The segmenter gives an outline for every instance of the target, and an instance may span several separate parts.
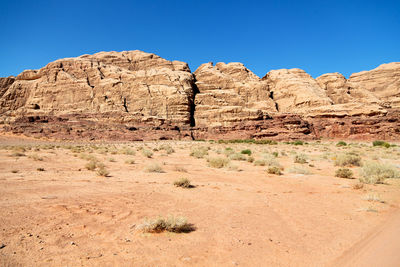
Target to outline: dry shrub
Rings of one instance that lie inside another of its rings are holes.
[[[261,160],[263,159],[259,160],[255,160],[253,164],[256,166],[266,166],[267,165],[266,160]]]
[[[14,157],[21,157],[26,156],[23,152],[19,152],[18,151],[14,152],[9,156]]]
[[[267,170],[267,172],[270,174],[280,175],[284,174],[282,173],[280,168],[273,166],[274,167],[269,167]]]
[[[135,155],[136,153],[133,149],[126,147],[124,148],[120,151],[121,154],[130,155]]]
[[[374,194],[367,194],[369,195],[365,195],[362,199],[370,202],[374,202],[385,203],[385,201],[381,200],[381,199],[378,195]]]
[[[161,166],[157,163],[153,163],[149,164],[146,168],[146,172],[155,173],[164,173],[164,171]]]
[[[191,188],[194,186],[192,185],[191,184],[191,183],[189,179],[185,178],[181,178],[173,182],[174,186],[178,187],[187,188]]]
[[[93,161],[89,161],[85,166],[86,169],[93,171],[97,168],[96,167],[97,162],[92,160]]]
[[[228,157],[232,160],[245,161],[247,160],[247,157],[243,154],[237,153],[233,153],[235,154],[232,154]]]
[[[242,169],[240,169],[239,165],[235,164],[231,162],[229,162],[227,166],[228,170],[233,171],[242,171]]]
[[[335,165],[338,166],[344,167],[349,166],[361,166],[361,157],[358,155],[354,153],[348,153],[344,154],[340,154],[336,157],[335,161]]]
[[[100,176],[106,177],[109,176],[109,172],[105,167],[104,165],[101,165],[98,169],[96,173]]]
[[[142,149],[142,152],[143,156],[148,157],[146,158],[151,158],[153,156],[153,152],[150,150],[146,149]]]
[[[344,168],[339,168],[341,169],[337,169],[335,173],[335,176],[341,178],[353,179],[353,173],[350,169]]]
[[[287,170],[289,171],[287,172],[299,174],[308,175],[312,174],[312,172],[305,168],[300,167],[296,166],[293,166]]]
[[[178,233],[187,233],[195,230],[194,226],[191,224],[187,222],[187,219],[181,216],[169,216],[166,218],[159,217],[155,219],[145,219],[145,221],[141,224],[137,226],[137,230],[138,229],[144,232],[153,233],[159,233],[165,231],[173,232]]]
[[[129,159],[124,162],[127,164],[135,164],[135,160],[131,159]]]
[[[174,169],[174,171],[186,173],[189,172],[183,167],[179,166],[175,166]]]
[[[210,167],[217,168],[219,168],[226,167],[230,161],[229,159],[222,157],[209,157],[207,160],[208,163]]]
[[[208,152],[209,148],[207,147],[193,147],[191,150],[190,156],[192,156],[196,158],[204,158],[207,154],[208,156]]]
[[[375,162],[366,162],[363,166],[360,171],[361,176],[359,180],[363,183],[370,184],[377,184],[382,183],[386,180],[384,179],[395,178],[400,178],[400,174],[398,170],[393,166],[388,164],[384,164]]]
[[[175,152],[175,150],[168,144],[163,144],[157,149],[162,150],[164,150],[167,154],[171,154]]]
[[[43,158],[37,155],[37,154],[33,154],[29,156],[27,156],[35,161],[43,161]]]
[[[299,154],[294,157],[294,162],[297,163],[303,164],[307,163],[307,156],[304,154]]]
[[[360,182],[359,183],[353,184],[352,188],[356,190],[358,190],[364,188],[364,184]]]

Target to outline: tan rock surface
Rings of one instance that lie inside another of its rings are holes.
[[[139,51],[130,51],[128,52],[103,52],[89,56],[85,55],[77,58],[71,58],[61,59],[51,63],[37,71],[31,70],[25,71],[17,76],[16,80],[7,90],[1,100],[0,104],[1,108],[0,113],[9,118],[14,115],[50,115],[55,116],[69,114],[88,114],[88,116],[102,114],[110,120],[129,122],[169,121],[176,124],[190,124],[190,109],[193,98],[193,77],[186,63],[174,61],[168,61],[157,56]]]
[[[179,61],[169,61],[156,55],[135,50],[120,52],[102,52],[95,54],[57,60],[38,70],[25,70],[16,77],[0,78],[0,114],[1,130],[21,134],[68,139],[81,138],[96,139],[129,140],[211,138],[241,138],[310,139],[323,136],[336,137],[386,138],[393,140],[400,137],[400,63],[384,64],[373,70],[352,74],[348,80],[339,73],[328,73],[314,79],[302,69],[291,69],[271,70],[262,80],[240,63],[207,63],[202,65],[192,74],[187,64]],[[329,131],[330,120],[339,126]],[[369,123],[374,123],[374,129],[369,130]],[[355,127],[352,122],[356,120]]]
[[[333,104],[332,100],[327,96],[325,92],[311,76],[301,69],[283,69],[279,70],[272,70],[262,79],[267,82],[269,89],[272,93],[274,101],[277,103],[278,111],[281,112],[292,112],[296,113],[302,109]]]
[[[376,68],[372,70],[368,71],[364,71],[357,73],[352,74],[349,78],[347,83],[350,88],[364,89],[371,92],[378,98],[386,103],[386,105],[389,105],[393,107],[400,108],[400,62],[395,62],[387,64],[383,64]]]
[[[211,63],[207,63],[200,66],[194,73],[196,80],[196,84],[199,91],[196,96],[195,101],[196,110],[195,115],[196,126],[225,126],[229,125],[233,122],[237,122],[245,120],[261,120],[267,113],[276,112],[275,104],[269,96],[267,84],[240,63],[217,63],[215,66]]]
[[[342,74],[338,73],[329,73],[319,76],[316,80],[321,88],[325,90],[327,95],[331,98],[334,104],[341,104],[355,102],[360,103],[364,103],[383,104],[383,102],[378,98],[370,91],[357,87],[358,88],[351,87],[351,85]]]

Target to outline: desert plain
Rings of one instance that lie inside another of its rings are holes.
[[[0,266],[7,266],[375,266],[374,261],[381,266],[396,266],[398,262],[399,230],[400,180],[398,174],[400,163],[400,147],[395,143],[381,143],[375,146],[371,142],[327,140],[281,142],[227,141],[210,140],[206,141],[82,142],[62,142],[2,134],[0,140]],[[160,218],[178,218],[191,227],[183,231],[151,231],[152,224]],[[187,187],[180,187],[178,182],[185,178]],[[377,168],[382,168],[380,173],[374,172]]]

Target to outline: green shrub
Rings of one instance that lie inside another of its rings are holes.
[[[335,165],[338,166],[344,167],[349,166],[361,166],[361,157],[358,155],[354,153],[348,153],[344,154],[340,154],[336,157],[335,161]]]
[[[265,144],[272,145],[276,145],[277,143],[276,141],[268,140],[264,140],[246,139],[237,139],[233,140],[218,140],[218,143],[221,144],[238,143],[258,144]]]
[[[361,174],[360,180],[361,182],[369,184],[375,184],[382,183],[386,180],[384,179],[395,178],[400,178],[400,174],[399,172],[394,166],[386,164],[382,164],[375,162],[366,162],[362,167],[360,171],[360,176]]]
[[[337,147],[346,146],[347,146],[347,143],[343,141],[339,141],[336,145]]]
[[[181,178],[173,182],[174,186],[179,187],[185,188],[189,188],[194,187],[191,184],[189,179],[185,178]]]
[[[249,156],[251,156],[252,152],[250,149],[244,149],[246,150],[242,150],[241,153],[241,154],[245,154]]]
[[[353,173],[350,169],[344,168],[339,168],[341,169],[337,169],[335,173],[335,176],[340,178],[344,178],[351,179],[353,178]]]
[[[279,153],[278,152],[274,152],[271,154],[275,157],[278,157],[279,155]]]
[[[229,159],[222,157],[209,157],[207,160],[208,163],[210,167],[216,168],[220,168],[225,167],[228,165],[229,161]]]
[[[299,140],[296,141],[291,144],[296,145],[302,145],[305,143],[303,141]]]
[[[374,142],[373,140],[373,144],[372,142],[373,146],[385,146],[383,145],[387,142],[379,140],[375,140]]]
[[[282,175],[281,169],[277,167],[273,166],[274,167],[269,167],[267,170],[267,171],[269,174]]]

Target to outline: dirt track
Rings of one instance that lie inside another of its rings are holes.
[[[400,212],[398,209],[388,220],[369,233],[368,235],[343,254],[332,266],[335,266],[369,267],[367,266],[376,267],[382,266],[389,267],[398,267],[400,264]]]

